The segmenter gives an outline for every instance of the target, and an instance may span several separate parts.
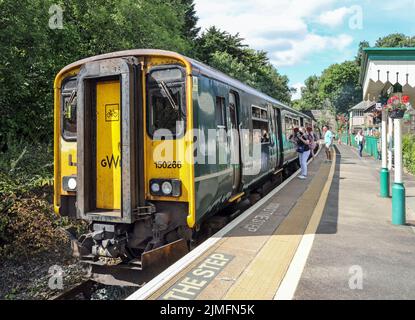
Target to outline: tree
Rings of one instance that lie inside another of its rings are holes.
[[[197,58],[211,66],[285,103],[289,103],[291,98],[291,92],[288,86],[288,78],[279,74],[275,67],[270,63],[266,52],[253,50],[243,43],[243,39],[238,34],[232,35],[225,31],[222,31],[215,27],[211,27],[202,33],[202,35],[197,39],[196,46]]]
[[[216,52],[224,52],[230,54],[231,56],[240,60],[243,58],[243,49],[247,47],[247,46],[243,44],[243,38],[239,37],[240,34],[232,35],[225,31],[222,31],[214,26],[204,31],[201,35],[197,40],[195,44],[196,58],[205,63],[210,64],[213,56]]]
[[[186,54],[190,52],[192,44],[189,38],[193,31],[197,33],[195,28],[191,1],[173,0],[168,1],[154,0],[87,0],[21,0],[18,7],[14,0],[1,0],[0,5],[0,26],[2,31],[0,35],[0,114],[2,121],[0,128],[0,137],[5,140],[20,139],[31,141],[50,141],[53,134],[53,80],[58,71],[64,66],[81,58],[113,51],[136,48],[156,48],[176,51]],[[50,16],[48,10],[53,3],[63,8],[63,29],[49,29]]]
[[[356,64],[359,66],[361,66],[363,55],[363,49],[366,48],[370,47],[369,42],[367,41],[361,41],[359,44],[357,55],[355,58]]]
[[[197,38],[198,34],[200,31],[200,27],[197,27],[198,18],[196,14],[194,0],[182,0],[182,4],[183,3],[185,7],[184,26],[183,32],[184,36],[193,41]]]
[[[348,111],[354,105],[361,101],[362,97],[362,90],[359,84],[359,78],[360,68],[355,61],[346,61],[340,64],[333,64],[323,71],[319,81],[319,97],[322,99],[328,99],[334,107],[336,113],[343,113]]]
[[[399,33],[394,33],[378,39],[375,44],[375,47],[415,47],[415,37],[406,36],[405,34]]]
[[[322,105],[321,99],[319,95],[319,79],[316,75],[312,75],[305,80],[305,86],[301,88],[301,99],[295,101],[295,107],[300,110],[305,110],[320,109]]]

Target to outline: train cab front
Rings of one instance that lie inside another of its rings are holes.
[[[191,114],[190,77],[189,65],[177,57],[140,56],[129,56],[104,59],[90,60],[58,76],[55,85],[55,210],[62,215],[69,215],[89,222],[89,231],[74,241],[74,254],[91,263],[124,262],[139,261],[141,267],[156,261],[174,261],[187,252],[194,222],[193,194],[193,167],[186,157],[186,147],[190,141],[186,134],[190,125],[188,118]]]

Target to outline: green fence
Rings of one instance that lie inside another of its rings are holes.
[[[341,136],[341,142],[344,144],[348,145],[349,143],[349,134],[347,133],[342,133]]]
[[[366,142],[364,148],[364,153],[377,159],[379,158],[378,148],[378,144],[379,138],[370,136],[366,136],[365,139]],[[357,148],[358,146],[356,141],[355,140],[355,135],[350,135],[349,141],[352,146]],[[342,141],[343,143],[343,138]]]

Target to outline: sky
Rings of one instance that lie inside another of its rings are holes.
[[[288,76],[290,86],[298,89],[304,85],[305,79],[314,74],[320,75],[323,70],[330,65],[352,59],[356,56],[359,42],[365,40],[374,45],[377,39],[388,34],[397,32],[415,36],[415,0],[264,0],[195,0],[197,14],[199,18],[198,25],[203,29],[214,26],[233,34],[238,33],[252,49],[267,51],[270,60],[280,73]],[[299,89],[293,99],[300,98]]]

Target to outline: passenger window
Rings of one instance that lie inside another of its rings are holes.
[[[225,98],[223,97],[218,97],[217,95],[216,99],[215,114],[216,121],[216,125],[220,128],[225,128],[226,130],[226,123],[225,104]]]

